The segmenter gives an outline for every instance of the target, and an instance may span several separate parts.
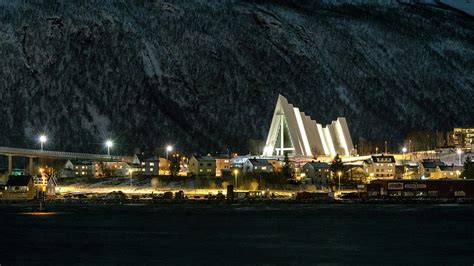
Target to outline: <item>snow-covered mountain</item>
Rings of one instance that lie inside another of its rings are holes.
[[[323,124],[339,116],[346,116],[354,139],[359,138],[400,140],[408,131],[420,129],[447,129],[457,126],[473,125],[474,77],[474,20],[470,17],[432,5],[418,4],[414,1],[341,1],[286,0],[208,1],[196,0],[158,1],[28,1],[0,1],[0,145],[32,147],[39,132],[46,132],[51,140],[47,148],[77,151],[101,151],[104,138],[113,138],[117,144],[114,151],[131,152],[137,147],[149,149],[171,143],[190,151],[210,151],[230,149],[245,151],[247,139],[265,139],[278,93]]]

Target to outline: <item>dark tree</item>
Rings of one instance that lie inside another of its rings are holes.
[[[285,153],[285,155],[282,168],[282,173],[287,179],[292,178],[292,174],[290,162],[288,155],[288,153]]]
[[[330,167],[330,169],[334,176],[336,176],[338,173],[339,172],[343,173],[344,171],[344,167],[341,159],[338,154],[337,154],[332,161]]]
[[[176,176],[178,173],[180,169],[180,158],[179,154],[174,154],[171,156],[170,163],[170,171],[172,176]]]
[[[464,163],[464,169],[461,175],[462,178],[470,179],[474,179],[474,163],[470,158],[468,155]]]

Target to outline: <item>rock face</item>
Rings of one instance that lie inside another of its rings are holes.
[[[44,131],[51,138],[47,148],[60,150],[100,152],[105,138],[113,138],[117,144],[115,152],[132,152],[134,148],[151,149],[173,143],[189,152],[223,151],[227,149],[245,151],[247,139],[265,139],[278,93],[282,94],[319,122],[326,123],[340,115],[346,117],[354,139],[360,137],[398,141],[410,130],[425,129],[446,130],[455,126],[473,125],[474,75],[474,18],[435,6],[391,1],[362,1],[352,4],[347,1],[188,1],[104,1],[89,1],[4,1],[0,2],[0,144],[19,147],[35,147],[35,136]]]

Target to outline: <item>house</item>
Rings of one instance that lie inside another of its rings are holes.
[[[137,165],[143,166],[145,165],[144,160],[145,162],[146,157],[144,153],[139,153],[141,154],[135,154],[133,159],[132,164]]]
[[[193,155],[190,159],[188,164],[189,170],[192,175],[209,176],[215,176],[216,174],[216,162],[215,158],[209,155],[205,156],[203,156]]]
[[[56,178],[52,177],[51,179],[50,177],[47,183],[46,188],[45,194],[46,192],[46,197],[54,197],[56,194],[57,181]]]
[[[10,176],[5,187],[3,191],[3,199],[12,200],[31,200],[35,198],[36,192],[34,184],[33,177],[29,175],[22,175],[18,176]]]
[[[370,178],[392,179],[395,177],[396,169],[396,165],[395,167],[396,162],[394,156],[381,154],[383,155],[374,155],[369,159],[364,161],[364,170]]]
[[[65,165],[63,171],[63,175],[67,176],[68,177],[95,177],[96,175],[96,167],[94,163],[90,161],[80,160],[68,160]]]
[[[242,169],[244,173],[273,173],[274,169],[271,163],[264,159],[259,159],[253,158],[255,159],[248,159],[244,164]]]
[[[226,155],[215,156],[216,164],[216,176],[219,177],[224,176],[229,177],[231,174],[231,157]]]
[[[426,178],[437,178],[433,176],[435,173],[439,171],[438,165],[439,166],[445,166],[445,163],[443,162],[439,159],[424,159],[421,163],[420,167],[421,169],[422,176],[423,176]]]
[[[141,174],[143,175],[150,176],[158,176],[159,174],[159,170],[160,158],[157,156],[154,156],[147,158],[142,161],[142,170]]]
[[[314,184],[315,183],[326,184],[326,182],[330,177],[331,175],[330,166],[328,163],[322,162],[316,162],[312,161],[305,164],[302,168],[301,175],[302,177],[311,178]]]
[[[171,167],[170,160],[169,160],[165,158],[159,158],[159,175],[171,175],[171,172],[170,165]],[[176,154],[172,155],[175,156]]]
[[[129,171],[130,167],[129,163],[123,162],[102,162],[100,163],[96,163],[96,176],[109,176],[124,177],[128,177],[130,173]]]
[[[42,176],[37,176],[33,177],[34,184],[36,192],[44,192],[46,197],[54,197],[56,193],[56,191],[57,181],[55,177],[51,177],[49,178],[45,175],[40,175]]]
[[[451,179],[455,178],[459,178],[463,170],[463,166],[447,165],[438,165],[435,171],[432,173],[430,178],[435,179],[442,179],[451,178]]]

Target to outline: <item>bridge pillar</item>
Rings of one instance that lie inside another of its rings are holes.
[[[8,159],[8,175],[11,175],[12,173],[13,168],[12,165],[12,161],[13,157],[12,159],[13,156],[11,155],[7,155]]]
[[[29,175],[33,175],[34,173],[33,174],[34,165],[34,161],[33,159],[35,158],[31,157],[27,157],[29,158],[29,162],[28,167],[29,171],[28,173]]]

